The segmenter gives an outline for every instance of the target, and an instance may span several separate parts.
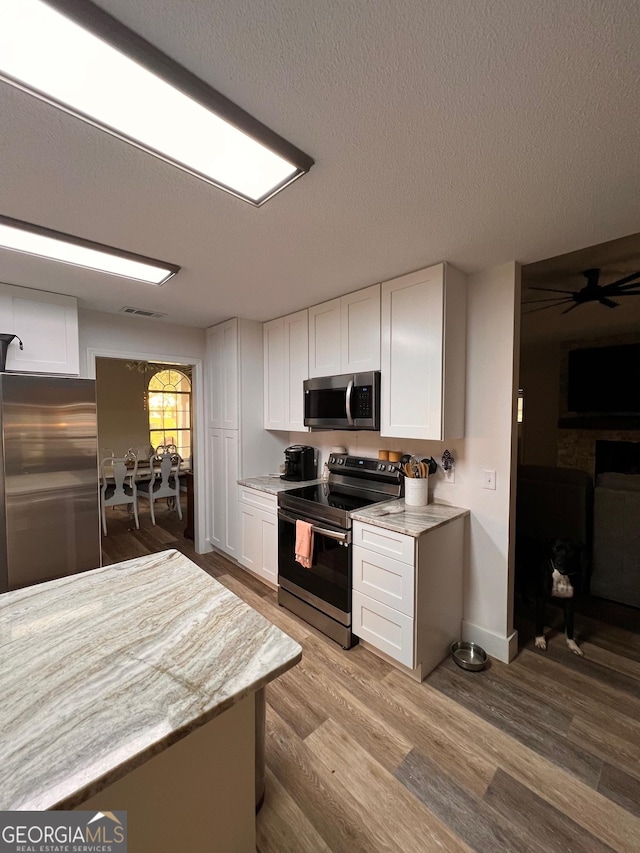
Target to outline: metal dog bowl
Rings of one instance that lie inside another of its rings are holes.
[[[459,641],[452,644],[451,649],[451,653],[456,664],[465,670],[474,671],[478,671],[484,669],[487,663],[488,658],[486,652],[477,643],[463,641]]]

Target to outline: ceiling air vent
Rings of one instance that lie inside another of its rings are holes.
[[[163,318],[167,316],[167,314],[143,309],[136,308],[128,306],[125,306],[120,309],[120,313],[138,316],[148,318]]]

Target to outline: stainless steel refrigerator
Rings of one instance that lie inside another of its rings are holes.
[[[98,567],[101,563],[97,458],[97,424],[94,380],[20,374],[0,373],[0,593],[9,590]]]

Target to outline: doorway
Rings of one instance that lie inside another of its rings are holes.
[[[190,492],[182,491],[182,504],[191,526],[193,542],[184,536],[185,529],[190,533],[187,524],[164,513],[164,522],[153,526],[145,513],[140,518],[140,530],[135,530],[135,522],[128,523],[127,515],[117,529],[137,538],[140,555],[177,546],[195,555],[209,550],[205,541],[204,452],[204,397],[203,364],[200,359],[163,356],[159,353],[88,350],[88,375],[96,379],[100,452],[126,453],[130,448],[143,456],[155,448],[155,442],[178,446],[191,475],[184,478]],[[120,550],[113,536],[109,546],[109,562],[117,561]],[[127,546],[122,558],[132,557],[131,549]],[[171,413],[171,403],[177,403],[175,410]],[[139,504],[146,508],[146,501]]]

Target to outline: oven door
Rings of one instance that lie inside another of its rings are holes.
[[[332,527],[323,522],[317,523],[309,518],[278,509],[278,556],[279,582],[281,587],[322,611],[345,626],[351,625],[351,531]],[[296,519],[312,523],[314,532],[313,558],[311,567],[307,569],[295,560]]]

